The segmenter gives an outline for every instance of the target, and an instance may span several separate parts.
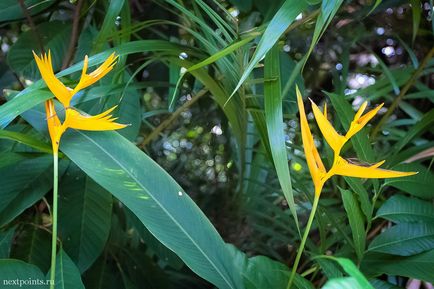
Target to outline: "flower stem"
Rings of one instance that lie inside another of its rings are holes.
[[[55,283],[56,259],[57,237],[57,223],[58,201],[58,153],[54,151],[53,156],[53,162],[54,160],[53,167],[53,196],[52,219],[52,244],[51,259],[50,282],[50,289],[54,289]]]
[[[319,201],[319,194],[315,194],[314,200],[308,221],[305,230],[304,234],[299,247],[295,261],[293,265],[291,274],[288,282],[287,289],[291,289],[292,284],[301,258],[302,253],[303,253],[306,241],[309,234],[318,205]]]

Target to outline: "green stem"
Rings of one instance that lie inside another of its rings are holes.
[[[289,281],[288,282],[287,289],[291,289],[292,284],[301,258],[302,253],[303,253],[306,241],[309,234],[318,205],[319,201],[319,194],[315,194],[315,196],[314,200],[310,214],[301,243],[299,248],[297,254],[292,270]]]
[[[53,177],[53,196],[52,219],[52,244],[51,259],[50,282],[50,289],[54,289],[55,283],[56,259],[57,237],[57,223],[58,201],[58,155],[55,151],[53,154],[53,172],[54,170]]]

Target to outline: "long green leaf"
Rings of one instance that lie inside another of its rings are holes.
[[[81,279],[80,273],[77,267],[63,249],[60,249],[57,255],[56,260],[55,288],[58,289],[85,289],[85,288]],[[47,274],[47,280],[49,277],[50,271]]]
[[[279,182],[287,202],[297,226],[298,228],[298,222],[291,181],[291,178],[288,163],[283,123],[283,117],[280,72],[279,49],[279,45],[275,45],[267,54],[265,60],[265,66],[264,73],[265,81],[264,85],[265,109],[265,116],[270,147]]]
[[[77,265],[82,273],[96,260],[103,250],[108,239],[111,226],[112,200],[111,194],[102,188],[84,174],[76,167],[76,166],[71,165],[60,184],[61,190],[59,213],[59,228],[61,233],[64,249]]]
[[[288,27],[295,19],[307,6],[306,1],[302,0],[286,0],[274,16],[268,25],[262,37],[254,54],[233,92],[232,95],[237,91],[248,77],[252,71],[261,60],[266,54],[275,44],[284,32]]]
[[[9,258],[9,256],[13,239],[15,232],[15,228],[12,228],[8,230],[0,233],[0,259],[4,259]]]
[[[11,259],[0,259],[0,277],[1,283],[3,288],[11,288],[30,289],[39,288],[44,289],[48,288],[45,283],[46,280],[45,277],[39,268],[33,265],[26,263],[22,261]],[[44,282],[43,284],[37,282]]]
[[[386,253],[403,256],[408,256],[417,254],[434,248],[434,224],[415,224],[401,223],[394,226],[382,233],[373,240],[369,246],[368,250],[371,251]]]
[[[134,145],[115,132],[100,132],[96,133],[77,131],[69,131],[62,139],[62,151],[96,182],[109,191],[134,213],[157,239],[177,254],[196,273],[220,288],[242,288],[241,273],[234,265],[230,255],[226,248],[225,244],[215,229],[206,217],[176,182],[162,169]]]
[[[409,257],[405,257],[382,254],[370,254],[365,257],[362,266],[363,271],[373,276],[378,276],[383,274],[403,276],[422,280],[433,283],[434,281],[434,270],[429,270],[434,267],[434,250],[430,250],[430,251]]]
[[[364,222],[363,216],[359,206],[359,203],[351,191],[342,189],[340,189],[345,210],[347,214],[352,233],[354,243],[357,256],[361,261],[365,249],[366,237]]]
[[[16,132],[4,130],[0,130],[0,139],[7,139],[11,140],[27,145],[36,149],[42,152],[45,152],[51,154],[52,152],[51,146],[44,142],[27,134]]]
[[[419,199],[415,198],[407,197],[403,195],[394,195],[385,202],[379,209],[376,214],[376,218],[381,218],[389,220],[397,223],[402,222],[417,222],[424,221],[428,223],[434,223],[434,206],[431,202],[423,201]]]
[[[322,256],[323,258],[327,258],[335,261],[340,264],[344,271],[352,277],[357,282],[360,287],[360,288],[367,289],[374,289],[367,279],[366,278],[355,265],[350,259],[344,258],[340,258],[328,256]]]
[[[393,167],[394,170],[403,171],[411,171],[418,172],[418,174],[410,176],[403,178],[398,178],[386,179],[384,185],[392,186],[400,190],[408,193],[414,196],[426,199],[430,199],[434,198],[434,190],[431,188],[434,188],[434,174],[424,166],[420,164],[414,163],[409,164],[403,164]]]

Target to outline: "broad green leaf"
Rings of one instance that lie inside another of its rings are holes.
[[[378,279],[373,279],[369,281],[375,288],[376,289],[402,289],[402,287],[399,287],[391,284],[382,280]]]
[[[434,225],[421,223],[419,224],[414,223],[410,224],[406,223],[401,223],[388,229],[376,237],[369,246],[368,251],[379,252],[403,256],[408,256],[417,254],[434,248]]]
[[[244,273],[246,289],[278,288],[284,289],[288,283],[290,273],[288,268],[282,263],[272,260],[264,256],[255,256],[247,260],[247,264]],[[294,287],[300,289],[314,289],[313,285],[308,281],[299,275],[297,274],[294,280]]]
[[[35,90],[28,88],[28,93],[22,93],[27,91],[24,90],[13,98],[13,99],[0,106],[0,129],[4,129],[10,122],[20,114],[49,99],[53,97],[52,93],[45,90]]]
[[[362,259],[365,248],[366,240],[366,236],[363,216],[359,206],[359,202],[358,201],[351,191],[342,189],[340,189],[345,210],[347,213],[348,218],[352,233],[355,250],[359,260]]]
[[[19,1],[13,0],[2,0],[0,3],[0,22],[15,20],[20,19],[25,17],[22,9],[20,5]],[[29,14],[32,15],[39,13],[57,1],[54,0],[47,0],[43,1],[37,0],[23,0]]]
[[[303,10],[307,8],[307,3],[303,0],[286,0],[274,16],[268,25],[257,47],[253,56],[248,65],[244,71],[237,85],[232,94],[233,95],[241,86],[248,77],[252,71],[261,60],[266,54],[275,44],[288,27]]]
[[[433,173],[424,166],[420,164],[413,163],[411,164],[403,164],[393,167],[394,170],[403,171],[411,171],[418,172],[418,174],[401,178],[386,179],[384,185],[392,186],[398,189],[408,193],[415,196],[427,199],[430,199],[434,197],[434,190],[431,188],[434,188],[434,177]]]
[[[52,161],[52,156],[43,156],[41,157],[27,159],[20,162],[0,169],[0,175],[2,176],[0,179],[0,199],[2,200],[0,203],[0,212],[3,212],[8,206],[20,193],[25,191],[29,192],[33,189],[42,189],[34,186],[41,186],[38,179],[51,167]],[[49,189],[48,187],[44,193]]]
[[[82,273],[96,260],[103,250],[109,235],[110,229],[112,209],[112,198],[111,194],[102,188],[84,174],[83,174],[76,166],[71,165],[60,184],[59,215],[59,228],[62,238],[63,248],[74,261]]]
[[[355,265],[350,259],[333,257],[329,256],[322,256],[323,258],[327,258],[336,261],[343,268],[345,272],[351,276],[357,283],[360,287],[360,288],[367,289],[374,289],[372,286],[363,274]],[[331,288],[333,287],[328,287]]]
[[[0,130],[0,139],[7,139],[11,140],[27,145],[36,149],[42,152],[45,152],[51,154],[52,152],[51,146],[44,142],[27,134],[16,132],[4,130]]]
[[[234,265],[230,255],[223,241],[207,218],[176,182],[160,167],[134,145],[115,132],[99,132],[95,133],[71,130],[64,135],[62,142],[62,151],[86,173],[99,184],[109,191],[136,215],[159,241],[172,250],[197,274],[220,288],[242,288],[240,271]]]
[[[19,259],[24,261],[35,265],[45,272],[49,269],[50,265],[51,241],[51,234],[45,230],[37,227],[41,224],[38,216],[33,219],[34,224],[22,226],[22,231],[18,232],[11,254],[11,258]]]
[[[85,289],[85,288],[81,279],[80,272],[75,264],[65,252],[62,247],[57,254],[56,259],[55,285],[55,289]],[[51,269],[47,274],[46,278],[49,279]]]
[[[381,218],[389,220],[397,223],[404,222],[421,222],[434,223],[434,205],[430,202],[420,200],[420,199],[408,197],[401,195],[394,195],[385,202],[379,209],[376,214],[376,218]]]
[[[21,213],[41,199],[53,186],[52,175],[53,174],[51,156],[46,156],[41,158],[37,158],[38,163],[32,162],[25,162],[25,164],[39,171],[34,177],[27,185],[24,189],[18,190],[16,192],[17,194],[0,213],[0,227],[7,224],[21,214]],[[66,162],[61,161],[59,165],[59,175],[61,176],[65,170]],[[20,172],[17,172],[15,176],[6,180],[13,182],[19,179]],[[42,165],[41,171],[37,168]],[[22,172],[25,173],[25,168]],[[21,167],[19,163],[17,166]]]
[[[159,260],[160,265],[162,263],[167,264],[176,270],[180,270],[184,265],[182,261],[174,252],[170,250],[158,241],[148,230],[143,224],[131,211],[127,210],[126,212],[126,216],[130,223],[132,227],[143,240],[147,247],[152,253],[147,253],[152,256],[156,256]]]
[[[261,289],[266,288],[285,289],[287,286],[290,274],[289,269],[282,263],[273,260],[265,256],[257,256],[249,258],[243,253],[229,243],[227,246],[233,257],[234,262],[238,268],[241,268],[244,280],[245,288],[248,289]],[[296,273],[293,285],[294,285],[293,289],[314,289],[313,285],[307,280]]]
[[[86,288],[99,289],[117,289],[122,288],[122,277],[119,272],[119,268],[113,262],[109,262],[107,254],[103,254],[92,266],[90,269],[85,272],[83,279]]]
[[[7,151],[0,153],[0,169],[4,167],[6,167],[10,165],[15,164],[26,159],[26,157],[21,154],[13,152]]]
[[[9,256],[13,239],[15,232],[15,228],[12,228],[8,230],[3,232],[0,232],[0,259],[4,259],[9,258]]]
[[[327,259],[321,258],[314,259],[319,265],[327,278],[331,279],[334,278],[339,278],[343,277],[343,275],[342,270],[341,270],[339,265],[335,262]]]
[[[29,31],[22,33],[18,39],[10,49],[7,55],[7,61],[9,65],[17,74],[22,75],[33,80],[38,78],[38,71],[32,52],[34,49],[36,53],[40,53],[39,49],[37,45],[38,41],[35,39],[36,35],[31,29]],[[63,56],[67,49],[71,31],[71,25],[63,23],[59,21],[47,21],[37,26],[39,34],[44,36],[41,40],[46,51],[51,50],[53,66],[55,71],[59,70],[62,64]]]
[[[355,278],[351,277],[340,277],[342,278],[337,278],[331,279],[321,288],[323,289],[365,289]]]
[[[13,259],[0,259],[0,277],[1,283],[3,288],[9,288],[32,289],[36,288],[41,289],[47,289],[49,284],[45,284],[46,280],[44,275],[39,268],[31,264],[26,263],[22,261]]]
[[[433,283],[434,281],[434,270],[430,269],[434,267],[434,249],[420,254],[408,257],[395,256],[384,254],[370,254],[366,255],[363,261],[362,266],[363,271],[373,276],[378,276],[383,274],[403,276],[422,280]]]
[[[280,185],[297,226],[298,227],[297,211],[295,205],[288,162],[288,158],[287,154],[283,123],[282,97],[281,92],[281,80],[279,54],[279,45],[276,45],[270,49],[266,56],[265,61],[264,75],[265,79],[264,87],[265,107],[265,115],[269,142],[272,156]]]

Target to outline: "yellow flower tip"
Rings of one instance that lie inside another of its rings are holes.
[[[341,157],[338,157],[338,160],[333,168],[333,172],[337,175],[353,177],[362,178],[393,178],[409,176],[416,174],[416,172],[405,172],[389,170],[379,168],[377,167],[385,162],[383,161],[378,163],[374,165],[369,167],[356,165],[355,164],[351,164],[347,161]]]
[[[323,113],[320,110],[316,104],[312,101],[312,110],[319,128],[320,128],[320,130],[327,142],[336,154],[338,154],[345,143],[346,141],[345,137],[336,132],[336,131],[332,125],[327,119]]]
[[[318,188],[322,186],[322,177],[326,171],[315,145],[313,137],[308,124],[306,116],[303,102],[301,94],[297,86],[296,89],[297,99],[300,115],[300,123],[302,138],[303,146],[306,160],[315,188]]]
[[[72,98],[71,91],[57,79],[54,73],[52,65],[51,56],[51,51],[48,51],[48,53],[42,54],[39,56],[33,51],[34,57],[42,78],[50,90],[54,95],[65,107],[69,107],[70,99]]]
[[[109,113],[114,110],[116,106],[107,110],[100,114],[94,116],[84,115],[77,111],[72,109],[67,109],[64,125],[71,128],[83,130],[97,131],[110,130],[115,130],[125,128],[127,125],[117,123],[113,122],[118,118],[112,118],[112,115]]]
[[[325,101],[324,106],[323,113],[325,118],[327,119],[328,118],[327,111],[327,104]]]
[[[361,116],[365,110],[368,104],[368,102],[366,101],[364,101],[358,110],[354,118],[354,120],[358,120]]]
[[[62,127],[62,126],[55,110],[54,102],[50,99],[45,102],[45,106],[47,122],[48,129],[50,137],[52,144],[53,152],[57,154],[59,146],[61,135],[63,134]]]
[[[377,168],[381,166],[381,165],[385,163],[385,160],[383,160],[369,167],[372,168]]]

